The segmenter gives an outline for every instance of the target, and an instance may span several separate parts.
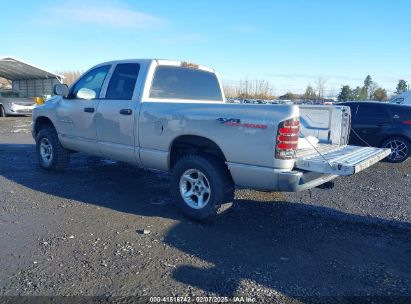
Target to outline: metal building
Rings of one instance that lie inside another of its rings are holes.
[[[30,97],[43,97],[53,95],[53,87],[54,85],[62,82],[64,76],[53,73],[22,61],[11,57],[0,57],[0,77],[10,80],[12,83],[12,91],[19,91]]]

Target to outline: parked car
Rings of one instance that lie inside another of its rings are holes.
[[[370,166],[389,155],[390,150],[370,147],[347,146],[350,118],[349,107],[310,106],[302,108],[295,105],[267,105],[227,103],[219,80],[213,69],[187,62],[151,59],[141,60],[136,59],[102,63],[89,70],[69,88],[61,83],[53,88],[56,96],[34,109],[32,130],[40,166],[47,170],[61,170],[68,164],[70,152],[77,151],[125,162],[139,166],[171,172],[171,192],[175,203],[189,217],[200,220],[215,216],[219,205],[233,201],[235,186],[270,191],[300,191],[321,185],[341,175],[352,175]],[[298,149],[300,133],[318,138],[319,144],[314,148]]]
[[[0,93],[0,117],[10,116],[17,115],[31,115],[33,110],[36,105],[35,100],[29,98],[22,93],[17,91],[9,90],[2,90]]]
[[[390,100],[389,99],[389,103],[399,104],[409,106],[411,106],[411,90],[402,93],[396,96]]]
[[[390,103],[356,101],[358,102],[351,102],[339,103],[339,105],[345,105],[351,107],[352,119],[352,131],[350,135],[349,144],[356,145],[390,148],[392,152],[387,158],[388,161],[397,163],[405,161],[411,154],[411,107],[408,106]]]

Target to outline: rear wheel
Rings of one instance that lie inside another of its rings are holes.
[[[411,145],[409,141],[404,138],[400,137],[392,137],[387,140],[383,143],[382,147],[391,149],[391,154],[386,158],[388,162],[397,163],[403,162],[404,161],[410,156],[411,152]]]
[[[62,146],[58,138],[56,130],[52,127],[48,127],[39,131],[39,132],[36,138],[36,152],[39,163],[41,167],[49,171],[56,171],[63,170],[67,166],[69,159],[69,151]]]
[[[0,106],[0,117],[6,117],[6,113],[4,108],[1,104]]]
[[[200,155],[188,155],[179,159],[174,167],[172,174],[171,187],[173,198],[179,209],[188,217],[192,219],[201,221],[209,219],[216,215],[220,206],[224,204],[232,202],[234,197],[234,186],[230,175],[224,163],[212,157]]]

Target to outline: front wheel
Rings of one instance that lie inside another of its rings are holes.
[[[36,138],[36,152],[39,163],[41,167],[49,171],[56,171],[63,170],[67,166],[69,159],[69,151],[62,146],[58,138],[56,130],[51,127],[40,130]]]
[[[171,183],[171,191],[175,202],[180,210],[188,217],[192,219],[201,221],[209,219],[215,216],[220,206],[223,204],[232,202],[234,197],[234,186],[230,175],[227,168],[223,162],[212,157],[199,155],[188,155],[179,159],[173,169]]]
[[[409,141],[404,138],[400,137],[392,137],[385,141],[382,145],[383,148],[390,148],[391,150],[391,154],[387,157],[387,161],[390,162],[395,163],[399,163],[404,161],[410,156],[411,152],[411,145]]]

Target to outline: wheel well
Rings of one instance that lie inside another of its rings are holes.
[[[381,141],[379,146],[382,147],[385,141],[389,140],[387,139],[396,138],[401,138],[405,140],[409,143],[411,144],[411,139],[407,138],[406,136],[400,135],[391,135],[386,137]]]
[[[42,129],[50,126],[54,128],[54,126],[52,122],[49,118],[45,117],[41,116],[43,117],[38,117],[35,122],[34,129],[34,133],[36,137],[38,133],[41,129]]]
[[[226,159],[222,151],[218,145],[214,142],[204,137],[198,136],[187,135],[178,137],[174,140],[171,146],[170,153],[170,168],[173,168],[178,159],[187,154],[206,154],[211,155],[225,163]]]

